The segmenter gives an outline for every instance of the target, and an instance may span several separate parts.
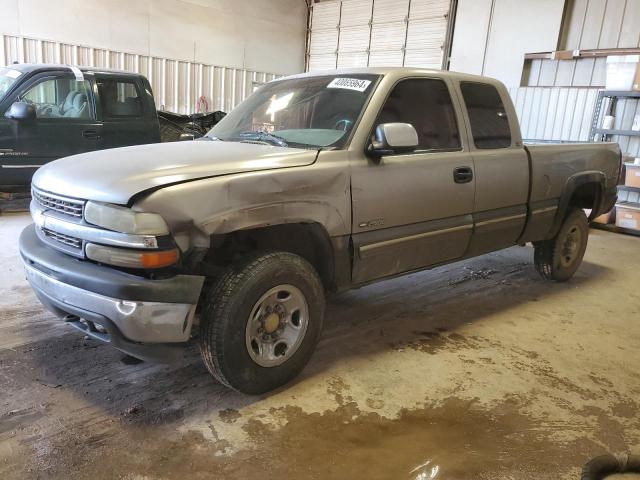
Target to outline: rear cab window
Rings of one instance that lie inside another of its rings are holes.
[[[493,85],[475,82],[460,82],[460,88],[467,110],[474,144],[477,149],[497,149],[511,147],[512,139],[508,116],[498,90]]]
[[[409,123],[415,128],[418,136],[418,146],[414,153],[421,151],[429,151],[456,150],[461,149],[461,144],[455,111],[448,88],[445,82],[439,79],[423,78],[412,78],[402,80],[395,85],[379,114],[374,125],[374,132],[378,125],[386,123]]]
[[[98,89],[103,116],[107,118],[130,118],[141,117],[143,114],[143,109],[142,102],[136,82],[132,80],[119,79],[99,78],[97,82]]]

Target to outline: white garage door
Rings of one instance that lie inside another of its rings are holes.
[[[447,49],[448,27],[452,9],[452,0],[335,0],[316,3],[312,7],[311,30],[308,49],[307,70],[312,71],[345,67],[378,66],[413,66],[427,68],[443,68],[443,54]]]

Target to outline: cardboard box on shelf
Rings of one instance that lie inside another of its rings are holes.
[[[640,230],[640,206],[636,207],[636,206],[617,204],[616,207],[616,224],[618,227],[630,229],[635,230]]]
[[[626,169],[625,178],[625,186],[636,187],[640,187],[640,164],[630,163],[625,163],[625,171]]]

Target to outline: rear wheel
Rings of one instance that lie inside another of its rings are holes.
[[[574,275],[581,263],[586,249],[589,231],[587,218],[583,210],[577,208],[570,211],[556,236],[550,239],[535,243],[534,262],[537,270],[542,277],[549,280],[566,281]]]
[[[200,346],[202,358],[210,373],[222,383],[243,393],[258,394],[277,388],[294,378],[305,366],[312,354],[320,335],[324,312],[324,293],[321,281],[312,266],[299,256],[284,252],[277,252],[257,256],[232,265],[215,284],[209,293],[201,315]]]

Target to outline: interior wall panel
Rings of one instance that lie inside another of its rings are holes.
[[[640,2],[637,1],[627,0],[625,4],[622,24],[617,45],[621,47],[640,47]]]
[[[153,57],[120,51],[108,50],[80,45],[75,45],[17,36],[0,35],[1,54],[0,63],[6,65],[16,62],[23,63],[56,63],[103,68],[114,68],[142,74],[149,78],[158,108],[181,113],[194,113],[200,110],[205,111],[205,101],[208,106],[207,111],[222,110],[228,112],[248,96],[253,90],[254,78],[259,78],[258,84],[265,83],[281,76],[270,72],[257,72],[244,69],[223,67],[173,59]]]
[[[524,54],[533,51],[555,50],[560,32],[565,0],[459,0],[452,46],[451,61],[451,69],[468,73],[487,75],[497,78],[510,87],[519,86],[523,75]]]
[[[579,44],[576,48],[584,49],[599,48],[600,33],[601,33],[603,24],[606,18],[605,13],[607,1],[590,1],[588,3],[585,17]]]
[[[71,0],[0,0],[0,34],[52,40],[71,45],[84,45],[141,55],[258,71],[267,71],[282,74],[298,73],[304,69],[307,11],[307,4],[302,0],[270,0],[264,3],[253,0],[114,0],[87,1]]]
[[[493,0],[458,0],[458,10],[456,16],[456,26],[453,39],[450,68],[451,70],[474,74],[482,74],[488,34],[492,10]]]

